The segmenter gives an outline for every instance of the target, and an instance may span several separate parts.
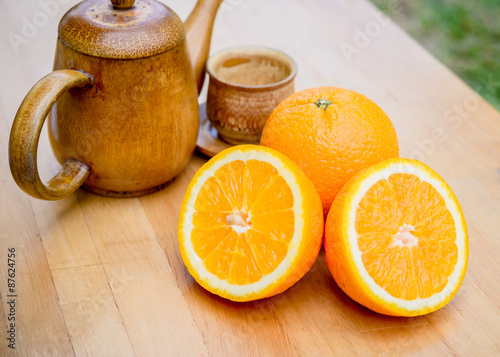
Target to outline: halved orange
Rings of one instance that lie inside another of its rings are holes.
[[[178,233],[181,256],[190,273],[201,286],[218,295],[236,301],[248,301],[276,295],[296,283],[312,266],[320,250],[323,232],[323,217],[321,201],[313,185],[297,165],[285,156],[272,149],[251,145],[241,145],[223,151],[207,162],[196,174],[189,185],[181,207]]]
[[[398,158],[387,160],[372,166],[352,178],[341,190],[336,198],[328,215],[325,228],[325,251],[327,264],[339,287],[355,301],[379,313],[397,316],[414,316],[429,313],[446,305],[456,294],[465,276],[468,258],[468,236],[464,217],[457,199],[450,188],[440,176],[424,164],[415,160]]]

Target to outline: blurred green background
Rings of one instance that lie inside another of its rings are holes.
[[[500,110],[500,0],[372,0],[372,2],[388,15],[388,16],[448,67],[458,75],[497,109]]]

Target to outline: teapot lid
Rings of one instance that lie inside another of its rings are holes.
[[[66,45],[76,51],[96,57],[119,59],[128,59],[148,57],[162,53],[174,47],[184,39],[184,27],[182,22],[176,14],[166,6],[154,0],[86,0],[71,8],[63,17],[59,25],[59,39]]]

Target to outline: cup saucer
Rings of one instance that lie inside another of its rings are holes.
[[[233,145],[226,142],[220,139],[217,131],[211,124],[207,117],[206,110],[206,104],[205,102],[199,105],[199,113],[200,125],[196,147],[199,152],[209,157],[213,157],[214,156],[225,149],[232,147]]]

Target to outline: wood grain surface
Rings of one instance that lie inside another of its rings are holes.
[[[498,83],[486,82],[474,89],[466,85],[387,18],[379,16],[367,0],[306,1],[224,0],[215,22],[211,52],[237,45],[258,45],[276,48],[290,54],[297,62],[296,90],[323,85],[341,86],[366,94],[383,108],[396,126],[402,156],[420,159],[438,172],[452,187],[464,210],[470,234],[470,257],[468,273],[459,292],[448,306],[430,315],[414,318],[394,318],[373,313],[350,300],[337,286],[328,272],[322,252],[312,270],[291,289],[273,298],[250,303],[233,303],[212,295],[193,282],[178,253],[176,228],[181,201],[190,179],[207,158],[194,154],[188,167],[165,190],[139,198],[114,199],[97,196],[80,189],[68,198],[54,203],[31,199],[15,185],[8,166],[8,136],[16,110],[29,89],[44,75],[51,72],[59,20],[75,0],[18,1],[0,0],[0,264],[0,356],[11,356],[365,356],[436,355],[485,356],[500,355],[500,242],[498,228],[500,217],[500,115],[473,91],[488,96]],[[8,348],[9,303],[7,254],[10,247],[16,250],[15,350]],[[59,169],[43,129],[38,156],[42,180],[50,179]],[[173,0],[167,2],[184,20],[194,6],[195,0]],[[392,11],[401,11],[399,2],[395,1]],[[206,87],[199,100],[206,99]]]

